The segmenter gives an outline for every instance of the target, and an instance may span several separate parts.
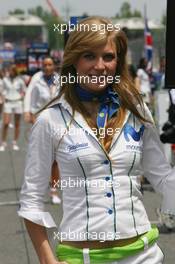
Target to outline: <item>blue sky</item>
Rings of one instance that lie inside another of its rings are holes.
[[[53,3],[63,17],[65,17],[65,11],[66,7],[69,7],[69,15],[80,15],[84,12],[86,12],[90,15],[95,15],[113,16],[119,11],[120,7],[124,0],[52,0]],[[167,0],[128,0],[128,1],[133,9],[136,8],[143,12],[144,2],[147,6],[147,10],[148,18],[153,19],[160,19],[163,13],[166,9]],[[43,8],[48,9],[48,4],[47,6],[46,0],[31,0],[25,1],[27,0],[0,0],[0,15],[6,15],[9,10],[13,10],[15,8],[20,8],[25,10],[28,8],[35,7],[40,4]]]

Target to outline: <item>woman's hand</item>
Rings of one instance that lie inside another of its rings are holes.
[[[24,121],[27,123],[31,123],[31,116],[30,112],[24,112]]]

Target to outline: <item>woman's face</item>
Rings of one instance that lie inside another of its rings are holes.
[[[54,72],[54,63],[52,59],[50,58],[45,58],[43,61],[43,70],[45,75],[48,76],[52,75]]]
[[[16,71],[14,67],[12,65],[9,69],[9,76],[12,78],[16,77]]]
[[[83,88],[92,92],[99,92],[104,90],[109,84],[109,82],[112,83],[111,78],[115,76],[117,63],[117,54],[115,46],[112,42],[108,41],[109,42],[105,45],[98,48],[88,50],[90,51],[85,52],[79,57],[78,61],[74,65],[76,69],[77,75],[80,79],[81,75],[87,78],[81,78],[81,81],[79,82]]]
[[[146,61],[148,60],[144,59],[143,64],[143,68],[146,69],[147,67],[148,62]]]

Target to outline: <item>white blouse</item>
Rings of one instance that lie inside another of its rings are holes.
[[[3,89],[2,93],[6,99],[13,101],[14,99],[14,101],[22,99],[26,91],[26,86],[23,80],[20,76],[18,76],[13,79],[12,79],[9,77],[4,77],[3,80]]]
[[[73,118],[71,107],[62,96],[53,106],[43,111],[38,118],[32,129],[28,148],[26,165],[24,179],[24,183],[21,191],[19,216],[23,217],[40,225],[48,227],[55,227],[56,225],[51,216],[44,208],[44,196],[47,190],[51,173],[51,167],[54,160],[58,162],[61,178],[61,185],[63,193],[63,216],[59,230],[59,234],[67,234],[66,240],[111,240],[129,238],[147,232],[151,227],[149,220],[142,201],[142,196],[140,182],[140,176],[143,175],[147,178],[155,189],[163,195],[162,210],[165,213],[175,214],[175,169],[170,166],[166,160],[155,126],[149,123],[143,124],[128,111],[122,129],[117,130],[113,138],[109,152],[105,151],[96,136],[94,131],[90,128],[80,113],[76,112]],[[145,105],[145,115],[150,119],[150,112]],[[70,235],[73,231],[74,235]]]

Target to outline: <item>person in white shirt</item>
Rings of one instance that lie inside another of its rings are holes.
[[[14,130],[14,139],[12,143],[13,150],[19,150],[19,146],[17,145],[17,141],[19,137],[20,131],[20,124],[21,116],[23,112],[23,100],[26,89],[25,83],[24,82],[20,76],[18,76],[17,72],[16,65],[11,65],[9,69],[9,76],[3,78],[3,91],[2,93],[4,97],[3,114],[2,136],[2,142],[0,147],[0,151],[4,151],[7,145],[6,141],[7,139],[8,128],[9,126],[12,114],[14,114],[14,121],[15,125]]]
[[[32,123],[31,110],[31,93],[34,87],[35,87],[35,83],[36,83],[41,79],[43,75],[43,71],[40,71],[36,73],[32,76],[28,86],[27,89],[24,99],[24,118],[25,122],[30,123]]]
[[[166,159],[151,114],[129,75],[126,58],[127,50],[127,39],[123,31],[115,28],[108,19],[101,17],[89,17],[80,21],[78,25],[86,25],[86,30],[76,30],[71,32],[65,48],[63,62],[60,77],[66,79],[72,76],[71,81],[61,83],[61,89],[59,95],[49,103],[47,108],[40,113],[32,129],[28,150],[25,172],[24,183],[21,190],[19,215],[25,219],[25,223],[41,263],[54,264],[66,263],[71,264],[107,263],[116,264],[162,264],[164,256],[156,242],[158,238],[158,232],[156,226],[152,228],[143,204],[140,181],[140,176],[144,174],[156,190],[163,195],[162,212],[175,215],[175,168],[171,168]],[[60,241],[57,247],[57,259],[53,254],[45,229],[57,226],[49,213],[45,211],[43,199],[48,186],[53,160],[57,161],[60,171],[60,183],[63,193],[63,217],[58,232],[54,232],[54,237]],[[100,32],[103,27],[104,33]]]
[[[34,114],[38,111],[55,96],[58,94],[59,90],[59,84],[58,80],[59,78],[59,74],[55,71],[55,67],[53,58],[49,56],[48,56],[43,59],[43,69],[35,74],[32,77],[26,92],[24,100],[24,118],[26,122],[33,123]]]
[[[145,103],[149,106],[151,102],[151,89],[149,77],[148,73],[146,71],[147,66],[147,62],[145,58],[141,58],[139,62],[138,70],[137,71],[137,75],[140,81],[140,90],[143,96],[143,99]]]
[[[55,67],[54,60],[52,57],[48,56],[43,59],[43,69],[35,74],[32,78],[28,87],[27,90],[24,101],[24,118],[26,122],[29,122],[34,123],[36,119],[36,115],[39,110],[47,103],[58,94],[60,86],[59,85],[59,74],[55,71]],[[54,186],[55,186],[55,182],[58,182],[59,173],[58,172],[57,164],[55,161],[53,164],[51,178],[51,184],[50,193],[52,201],[55,204],[60,204],[61,201],[58,195],[57,190]]]

